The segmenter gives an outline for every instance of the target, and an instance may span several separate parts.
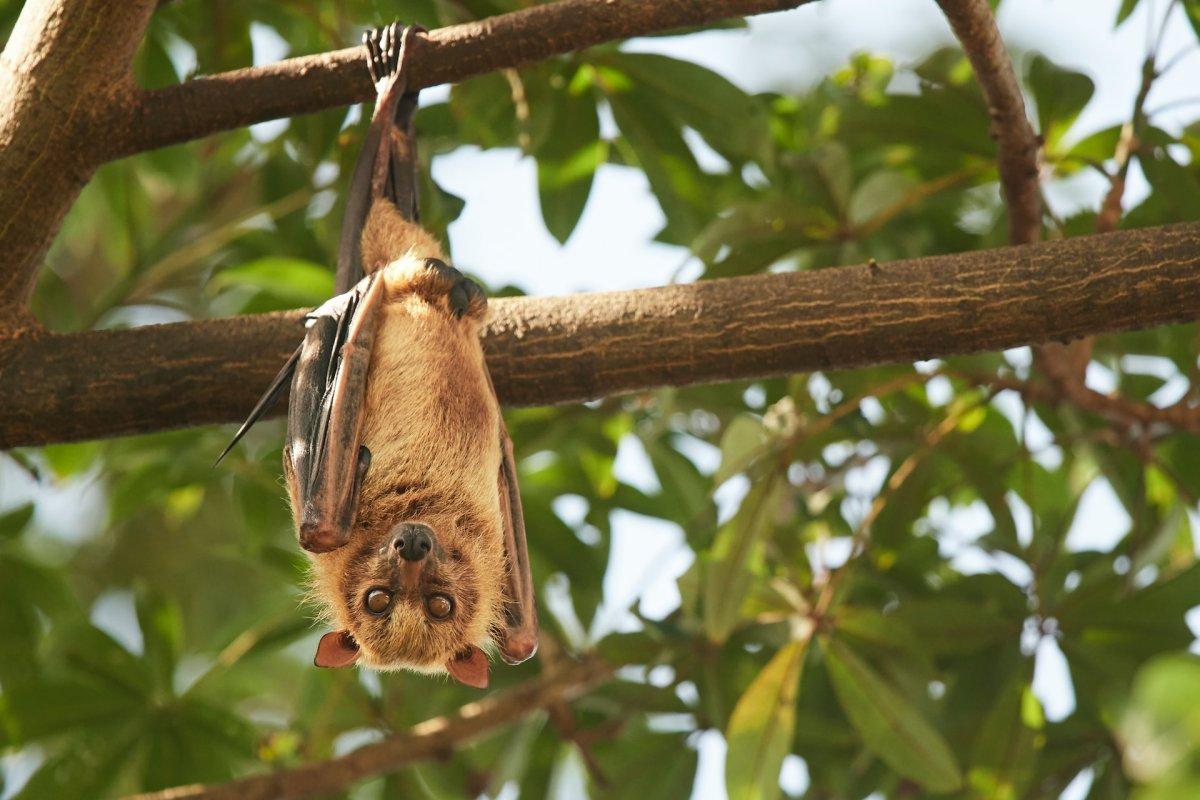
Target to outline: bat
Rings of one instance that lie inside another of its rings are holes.
[[[537,651],[538,624],[513,449],[483,355],[479,334],[488,304],[480,287],[447,264],[440,244],[418,223],[414,118],[418,92],[407,88],[407,69],[416,28],[395,24],[365,33],[368,68],[378,93],[374,114],[352,176],[340,240],[334,297],[305,317],[306,337],[236,433],[230,449],[290,384],[284,470],[299,543],[310,555],[313,589],[334,629],[320,639],[314,662],[318,667],[362,666],[447,674],[464,684],[484,689],[489,677],[488,651],[494,648],[508,664],[520,664]]]

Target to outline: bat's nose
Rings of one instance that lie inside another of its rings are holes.
[[[404,560],[414,562],[423,560],[433,548],[433,532],[429,527],[421,523],[404,523],[396,527],[397,533],[392,545]]]

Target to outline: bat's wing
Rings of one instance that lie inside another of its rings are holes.
[[[301,353],[302,348],[298,348],[276,375],[269,387],[260,398],[231,440],[216,460],[213,466],[217,466],[255,423],[272,408],[291,380]]]
[[[406,56],[416,29],[395,24],[365,33],[369,71],[379,93],[373,117],[351,181],[341,235],[335,289],[339,294],[309,316],[308,329],[296,366],[291,390],[285,458],[302,548],[319,553],[343,546],[349,539],[355,517],[362,478],[370,463],[370,452],[359,444],[367,373],[383,296],[383,282],[376,273],[364,278],[365,266],[361,259],[362,232],[373,203],[381,197],[393,202],[405,217],[416,219],[416,168],[411,119],[418,103],[416,93],[407,91]]]
[[[356,513],[359,489],[371,455],[359,444],[369,363],[384,296],[382,278],[372,274],[349,291],[330,300],[308,316],[308,326],[292,378],[285,459],[301,546],[316,553],[338,548],[348,541]]]
[[[509,664],[520,664],[535,654],[538,644],[538,626],[534,585],[532,579],[521,500],[511,438],[501,416],[498,430],[501,452],[501,463],[498,479],[498,487],[507,561],[506,591],[507,597],[503,627],[498,643],[502,658]]]
[[[269,411],[295,374],[302,386],[298,392],[293,384],[288,431],[290,461],[302,485],[312,486],[321,456],[299,445],[326,431],[331,411],[321,405],[333,385],[333,373],[342,361],[340,348],[347,342],[351,322],[363,298],[362,290],[352,295],[365,276],[360,252],[362,231],[372,204],[377,197],[387,197],[407,219],[417,220],[415,139],[412,134],[412,120],[417,104],[417,91],[408,92],[405,65],[411,39],[421,27],[392,25],[363,34],[368,53],[368,68],[379,94],[372,121],[352,177],[342,228],[335,285],[337,296],[307,317],[308,331],[303,345],[288,360],[220,456],[218,464],[256,421]],[[361,386],[349,386],[347,395],[337,397],[339,414],[346,413],[346,403],[361,403]]]
[[[335,291],[344,293],[364,276],[364,266],[361,261],[361,234],[375,198],[384,197],[391,201],[406,220],[417,221],[417,163],[413,118],[417,106],[418,92],[408,90],[406,63],[413,37],[424,28],[417,26],[404,27],[396,23],[369,31],[363,37],[368,53],[368,67],[378,93],[375,110],[352,176],[341,234]]]

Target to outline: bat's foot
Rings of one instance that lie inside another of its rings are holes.
[[[425,258],[409,266],[400,274],[393,272],[390,277],[391,291],[402,293],[410,292],[419,296],[431,305],[442,309],[457,319],[481,319],[486,312],[487,304],[486,296],[480,286],[455,268],[436,258]],[[388,269],[393,269],[399,264],[395,264]]]
[[[399,69],[404,46],[409,38],[416,33],[424,31],[424,27],[418,25],[406,26],[398,21],[385,26],[369,30],[363,33],[363,43],[367,50],[367,65],[373,83],[378,84],[394,75]]]
[[[474,281],[462,275],[460,271],[437,259],[426,259],[426,269],[435,273],[439,284],[449,287],[446,296],[449,310],[457,318],[482,316],[487,306],[486,296],[480,286]]]

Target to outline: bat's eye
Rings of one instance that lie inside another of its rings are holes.
[[[434,619],[443,620],[449,617],[453,611],[454,605],[452,600],[445,595],[435,594],[429,597],[426,602],[427,608],[430,614]]]
[[[368,592],[365,599],[365,605],[368,611],[375,615],[379,615],[387,611],[391,603],[392,596],[390,592],[380,589],[373,589]]]

